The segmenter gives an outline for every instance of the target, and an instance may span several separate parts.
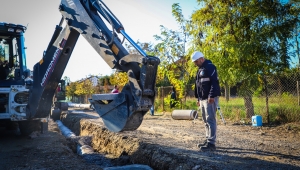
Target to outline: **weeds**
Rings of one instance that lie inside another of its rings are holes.
[[[283,123],[296,122],[300,122],[300,108],[297,103],[297,98],[291,95],[284,94],[280,97],[276,96],[269,97],[269,113],[270,123]],[[220,97],[220,107],[222,112],[225,119],[231,120],[236,122],[240,122],[242,120],[249,120],[246,117],[246,110],[244,104],[244,98],[232,98],[227,102],[224,97]],[[155,100],[155,112],[171,112],[176,109],[191,110],[198,110],[196,103],[196,98],[187,98],[185,102],[179,100],[174,108],[170,108],[169,100],[166,98],[164,101],[160,100]],[[261,115],[263,118],[263,122],[267,122],[267,110],[265,98],[261,97],[252,97],[253,102],[254,110],[255,115]]]

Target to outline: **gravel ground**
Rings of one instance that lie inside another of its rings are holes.
[[[155,116],[145,115],[143,123],[136,131],[113,133],[106,130],[103,126],[101,119],[98,119],[96,114],[91,112],[86,112],[82,114],[69,114],[65,116],[64,123],[78,135],[87,136],[92,136],[92,147],[99,152],[114,156],[114,158],[120,158],[122,161],[126,160],[128,164],[135,163],[148,165],[154,169],[254,169],[299,169],[300,165],[300,143],[299,139],[300,127],[300,123],[294,123],[277,126],[272,126],[254,127],[250,125],[242,125],[230,122],[225,125],[219,120],[218,125],[217,150],[213,152],[200,152],[196,144],[203,140],[204,134],[204,125],[200,119],[194,120],[173,120],[170,113]]]
[[[70,146],[70,142],[63,136],[61,134],[55,122],[51,121],[49,123],[49,131],[45,133],[41,134],[40,132],[34,132],[29,136],[23,137],[25,136],[16,135],[15,131],[8,131],[4,129],[0,129],[0,169],[3,170],[54,170],[77,169],[87,170],[94,169],[99,169],[99,166],[90,163],[86,161],[80,156],[73,152]]]
[[[62,135],[55,122],[49,121],[49,131],[43,134],[35,132],[28,137],[22,137],[17,135],[13,132],[6,131],[0,129],[0,169],[51,169],[104,169],[113,168],[117,169],[117,166],[134,165],[139,165],[139,169],[147,167],[154,169],[175,170],[183,169],[187,170],[210,169],[300,169],[300,142],[299,138],[300,128],[300,123],[293,123],[276,126],[253,127],[250,125],[242,125],[227,121],[225,126],[220,120],[218,123],[217,150],[213,152],[200,152],[196,144],[204,139],[204,125],[200,119],[194,120],[173,120],[170,113],[152,116],[146,114],[142,124],[138,129],[134,131],[114,133],[107,130],[104,126],[102,121],[97,114],[91,111],[84,111],[84,112],[64,114],[62,122],[74,132],[78,136],[73,138],[66,138]],[[78,144],[82,144],[83,138],[86,145],[92,147],[92,152],[80,156],[76,153]]]

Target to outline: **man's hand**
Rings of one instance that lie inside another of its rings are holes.
[[[200,106],[200,101],[197,101],[197,106]]]
[[[209,98],[208,101],[208,103],[214,103],[214,98]]]

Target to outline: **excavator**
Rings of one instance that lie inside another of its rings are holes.
[[[157,68],[160,62],[159,58],[153,56],[149,56],[135,43],[125,31],[124,27],[115,15],[111,11],[102,0],[62,0],[58,8],[62,17],[55,29],[52,37],[42,57],[34,66],[32,72],[27,68],[24,39],[26,26],[0,22],[0,58],[1,64],[0,75],[4,75],[0,80],[0,122],[17,122],[21,132],[28,133],[39,127],[40,128],[47,124],[53,105],[53,97],[73,50],[80,35],[84,37],[87,41],[111,68],[121,72],[126,72],[128,77],[128,82],[120,93],[100,94],[93,94],[89,100],[91,104],[102,119],[106,128],[112,132],[131,131],[136,130],[141,124],[143,120],[143,116],[147,113],[153,104],[155,96],[155,85],[157,72]],[[123,45],[125,38],[140,54],[130,54]],[[55,112],[60,113],[62,109],[58,107]],[[4,65],[4,61],[8,62]]]

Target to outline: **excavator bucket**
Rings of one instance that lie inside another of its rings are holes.
[[[155,83],[156,79],[157,67],[160,61],[157,57],[149,57],[144,61],[140,71],[140,75],[139,79],[136,78],[134,73],[130,70],[128,72],[128,77],[129,81],[127,85],[123,87],[121,93],[115,94],[116,93],[104,94],[96,94],[92,95],[92,99],[90,99],[90,103],[92,104],[99,115],[102,118],[105,125],[109,130],[115,132],[136,130],[141,124],[143,120],[143,116],[147,113],[153,104],[155,96]],[[124,57],[122,61],[125,63],[130,63],[133,58]]]
[[[122,92],[118,94],[113,93],[109,94],[94,94],[90,100],[91,104],[92,104],[99,115],[102,118],[105,125],[109,130],[114,132],[127,131],[136,130],[140,125],[142,123],[143,117],[146,112],[140,111],[133,112],[132,109],[133,107],[128,105],[128,98],[130,101],[130,96],[123,92]]]

